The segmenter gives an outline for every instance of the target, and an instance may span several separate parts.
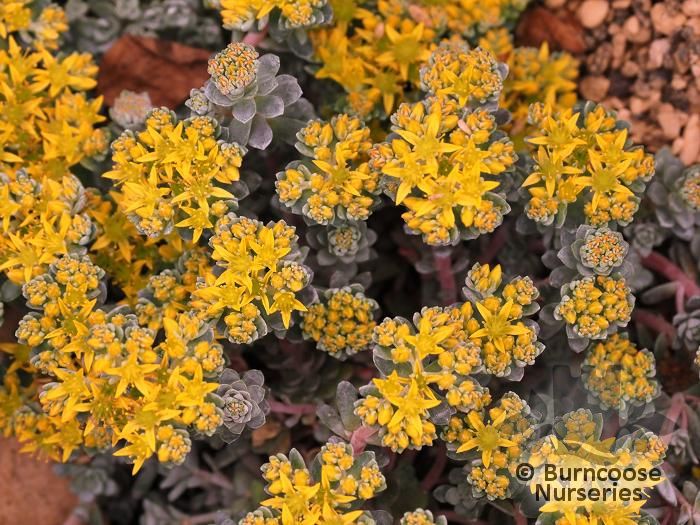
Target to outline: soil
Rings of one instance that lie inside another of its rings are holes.
[[[23,525],[29,523],[40,525],[64,525],[78,502],[70,490],[68,480],[60,477],[55,474],[51,463],[38,460],[27,454],[19,453],[20,446],[15,440],[0,438],[0,525]]]

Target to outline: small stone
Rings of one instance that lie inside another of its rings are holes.
[[[613,9],[625,9],[629,8],[632,2],[632,0],[613,0],[612,5]]]
[[[691,17],[700,16],[700,0],[685,0],[682,5],[681,9],[686,16]]]
[[[696,17],[689,18],[686,22],[686,27],[693,31],[694,35],[700,35],[700,16],[696,16]]]
[[[582,79],[580,86],[581,93],[584,98],[596,102],[601,102],[607,94],[610,84],[610,80],[603,76],[589,76]]]
[[[662,104],[659,109],[657,119],[666,138],[670,139],[674,139],[679,136],[683,124],[685,123],[682,114],[674,109],[670,104]]]
[[[617,69],[621,67],[625,58],[625,53],[627,44],[627,40],[623,34],[617,34],[612,39],[612,68]]]
[[[663,38],[662,39],[654,40],[649,47],[649,55],[647,65],[647,69],[657,69],[663,66],[664,58],[670,50],[671,45],[669,39]]]
[[[646,27],[642,24],[637,16],[632,16],[626,20],[623,26],[623,31],[628,40],[635,43],[646,43],[651,39],[652,33],[649,27]]]
[[[632,97],[630,100],[630,109],[633,114],[638,115],[645,113],[649,109],[650,105],[648,100],[637,97]]]
[[[694,163],[700,154],[700,115],[694,114],[689,119],[683,134],[683,143],[679,155],[684,164],[689,165]]]
[[[682,13],[671,13],[668,8],[664,3],[658,3],[653,5],[651,12],[651,19],[655,30],[665,35],[671,35],[685,24],[686,16]]]
[[[680,75],[674,75],[671,82],[671,88],[678,91],[686,89],[688,85],[688,78],[684,76]]]
[[[587,28],[595,28],[603,23],[609,11],[609,3],[605,0],[585,0],[578,9],[577,15],[582,25]]]

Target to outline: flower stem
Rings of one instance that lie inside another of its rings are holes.
[[[648,327],[653,331],[657,333],[665,336],[669,344],[675,339],[676,333],[674,326],[662,316],[640,308],[636,308],[633,313],[633,318],[636,322]]]
[[[434,459],[433,464],[421,483],[421,488],[428,493],[438,482],[447,462],[447,457],[443,446],[440,446],[437,451],[437,455]]]
[[[438,281],[440,285],[441,293],[441,300],[444,305],[449,305],[454,304],[457,300],[457,290],[454,277],[451,259],[451,250],[447,249],[433,249],[434,263]]]
[[[516,525],[527,525],[528,521],[527,518],[521,510],[519,505],[516,504],[514,507],[514,513],[513,515]]]
[[[509,229],[507,225],[503,225],[495,231],[488,245],[478,258],[478,262],[482,264],[487,264],[493,261],[501,250],[506,242]]]
[[[689,276],[685,272],[669,259],[665,257],[657,252],[652,251],[648,256],[642,258],[642,264],[646,267],[664,276],[670,281],[675,281],[683,288],[686,298],[700,295],[700,286]]]
[[[268,402],[271,412],[281,414],[300,415],[315,414],[317,406],[313,404],[288,404],[274,400],[269,400]]]
[[[361,426],[354,431],[353,432],[350,439],[350,443],[353,448],[354,454],[357,455],[363,452],[367,445],[368,440],[375,434],[376,434],[377,430],[365,426]]]

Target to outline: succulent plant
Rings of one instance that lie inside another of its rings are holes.
[[[700,224],[700,165],[685,168],[681,160],[673,155],[669,149],[664,148],[655,156],[656,166],[656,174],[646,193],[649,199],[653,204],[656,217],[660,226],[666,229],[679,238],[687,241],[691,239],[696,229]]]
[[[115,100],[109,111],[109,114],[112,120],[121,127],[125,129],[137,130],[143,127],[147,116],[150,111],[154,107],[147,91],[138,93],[127,90],[123,90]]]
[[[349,222],[326,227],[318,226],[310,227],[305,239],[315,251],[318,264],[322,266],[333,266],[341,264],[362,263],[370,260],[377,255],[372,248],[377,239],[377,234],[363,221]]]
[[[74,44],[79,50],[99,54],[105,52],[114,40],[124,33],[165,38],[187,44],[203,47],[218,47],[223,41],[223,34],[215,12],[204,8],[200,0],[89,0],[69,0],[66,4],[66,13],[70,21],[71,37]]]
[[[677,313],[673,318],[673,324],[676,328],[677,340],[684,348],[691,350],[697,349],[700,344],[700,297],[693,297],[687,303],[685,307],[685,311]]]
[[[620,232],[613,231],[606,227],[597,228],[587,225],[581,225],[575,232],[565,229],[561,230],[558,250],[552,250],[546,253],[542,261],[553,270],[550,276],[550,285],[560,287],[579,276],[586,276],[599,275],[608,276],[614,271],[625,276],[629,275],[633,269],[627,261],[629,246]]]
[[[265,399],[264,376],[259,370],[249,370],[241,376],[233,370],[226,368],[219,379],[220,385],[216,391],[216,395],[220,398],[220,402],[223,413],[223,424],[218,434],[225,443],[230,443],[236,440],[246,428],[257,429],[265,423],[265,417],[269,410],[269,406]]]
[[[227,128],[229,139],[240,144],[263,150],[269,146],[275,134],[281,139],[294,142],[296,133],[313,114],[310,104],[301,97],[302,91],[296,79],[290,75],[278,75],[281,60],[274,54],[259,55],[252,46],[244,43],[233,43],[210,59],[208,70],[211,76],[202,88],[193,90],[186,104],[193,114],[215,116],[222,126]]]

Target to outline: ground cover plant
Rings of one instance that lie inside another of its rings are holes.
[[[51,463],[77,496],[73,511],[56,525],[528,524],[549,525],[700,524],[700,164],[694,139],[697,60],[687,69],[675,59],[656,60],[661,45],[696,60],[699,2],[576,1],[570,6],[547,0],[70,0],[60,5],[43,0],[0,0],[0,432],[27,454]],[[635,102],[651,85],[666,106],[658,111]],[[574,468],[620,474],[593,480],[564,475]],[[622,14],[640,19],[650,38],[638,38]],[[31,518],[0,511],[0,524],[15,525]],[[613,60],[599,63],[609,39]]]

